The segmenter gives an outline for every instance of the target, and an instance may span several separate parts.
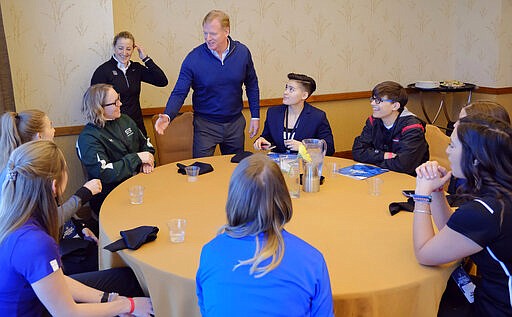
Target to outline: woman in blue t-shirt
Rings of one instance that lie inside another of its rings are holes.
[[[267,155],[255,154],[241,161],[233,173],[230,182],[226,207],[227,224],[222,227],[218,236],[203,247],[196,279],[198,302],[202,316],[333,316],[332,296],[328,272],[324,258],[318,250],[296,236],[283,229],[292,216],[292,203],[280,168]]]
[[[512,316],[512,235],[512,130],[509,124],[485,115],[471,115],[461,119],[451,136],[451,142],[447,149],[451,172],[434,161],[427,162],[417,167],[417,183],[414,197],[415,203],[413,228],[414,248],[418,261],[425,265],[438,265],[451,262],[469,256],[476,263],[481,280],[476,283],[474,294],[474,304],[466,306],[473,316]],[[454,213],[449,206],[441,187],[453,176],[466,180],[461,192],[468,198]],[[439,231],[435,233],[432,223],[432,217]],[[460,307],[457,317],[461,315]]]
[[[102,186],[100,179],[90,179],[67,200],[63,202],[59,207],[63,228],[62,233],[63,242],[66,247],[62,248],[63,269],[66,275],[74,274],[84,272],[94,271],[98,269],[98,264],[97,237],[86,225],[82,220],[78,219],[75,214],[84,205],[95,195],[101,192]],[[48,140],[53,141],[55,132],[52,122],[46,113],[37,109],[30,109],[19,112],[6,112],[0,118],[0,125],[1,129],[0,138],[0,147],[2,150],[0,153],[0,196],[2,192],[2,185],[6,177],[7,168],[6,167],[10,154],[19,146],[24,143],[35,140]],[[72,239],[76,237],[82,237],[88,240],[88,242]],[[65,252],[65,250],[75,250],[80,249],[76,251]],[[83,247],[85,243],[88,247]]]
[[[127,298],[113,293],[103,292],[87,286],[64,275],[61,268],[57,242],[59,238],[59,214],[57,206],[67,184],[67,167],[63,154],[53,142],[42,140],[25,143],[13,151],[7,163],[6,179],[0,205],[0,273],[0,311],[3,316],[42,316],[46,314],[45,309],[53,316],[111,316],[128,313],[140,316],[148,316],[153,312],[150,298],[145,297]]]

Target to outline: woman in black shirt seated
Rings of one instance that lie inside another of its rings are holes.
[[[415,254],[420,263],[426,265],[438,265],[451,262],[469,256],[476,263],[481,279],[477,284],[474,294],[474,304],[468,306],[473,316],[512,316],[512,235],[512,130],[508,124],[488,116],[476,115],[462,118],[452,134],[450,144],[447,150],[451,172],[434,161],[425,162],[416,169],[417,183],[414,198],[415,202],[413,232]],[[449,206],[442,188],[452,175],[466,180],[461,192],[469,198],[454,213]],[[435,233],[432,223],[432,217],[439,231]]]

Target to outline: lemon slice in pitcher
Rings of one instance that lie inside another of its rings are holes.
[[[307,163],[312,162],[312,160],[308,152],[307,152],[306,148],[302,143],[299,147],[299,151],[298,152],[300,157],[302,157]]]

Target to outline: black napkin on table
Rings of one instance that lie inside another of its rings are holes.
[[[252,155],[253,153],[248,151],[244,151],[239,153],[238,153],[231,158],[231,162],[234,163],[238,163],[243,160],[243,159]]]
[[[197,161],[190,165],[189,166],[196,166],[200,168],[199,172],[199,176],[200,175],[214,171],[214,170],[211,164],[210,164]],[[187,167],[187,165],[181,164],[182,163],[177,163],[178,171],[178,173],[185,175],[186,175],[185,167]]]
[[[389,210],[392,216],[396,214],[401,211],[405,211],[412,212],[414,211],[414,201],[410,196],[407,201],[408,202],[394,202],[389,204]]]
[[[104,247],[104,249],[114,252],[124,249],[128,248],[134,250],[138,249],[142,244],[153,241],[156,239],[159,228],[154,226],[141,226],[129,230],[123,231],[119,231],[122,238]]]

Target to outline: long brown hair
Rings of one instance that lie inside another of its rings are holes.
[[[255,274],[255,277],[261,277],[277,267],[283,258],[285,247],[282,232],[284,225],[292,218],[292,202],[285,181],[279,167],[265,155],[255,154],[241,161],[233,173],[230,182],[226,207],[228,223],[220,230],[235,238],[239,238],[247,236],[255,236],[256,244],[255,254],[252,258],[240,261],[234,268],[244,265],[251,265],[250,274]],[[264,267],[259,264],[271,257],[271,262]],[[258,237],[259,233],[264,233],[264,241],[260,242]]]
[[[512,201],[512,129],[508,123],[490,116],[480,114],[467,116],[461,119],[459,124],[456,129],[457,135],[461,143],[463,149],[460,165],[467,182],[458,190],[462,194],[474,198],[480,197],[484,193],[490,194],[500,202],[502,206],[501,215],[501,222],[503,221],[504,205],[504,199]]]
[[[506,109],[500,104],[496,102],[488,100],[477,100],[479,101],[474,101],[470,103],[463,108],[468,116],[474,115],[481,114],[487,115],[499,120],[503,121],[509,124],[511,123],[509,115]]]
[[[58,186],[63,186],[63,178],[68,169],[63,154],[56,144],[51,141],[43,140],[37,140],[23,144],[13,151],[7,164],[7,176],[3,185],[2,198],[0,205],[0,243],[12,232],[28,221],[32,217],[37,220],[47,233],[58,242],[59,236],[59,218],[56,201],[52,187],[54,180]]]

